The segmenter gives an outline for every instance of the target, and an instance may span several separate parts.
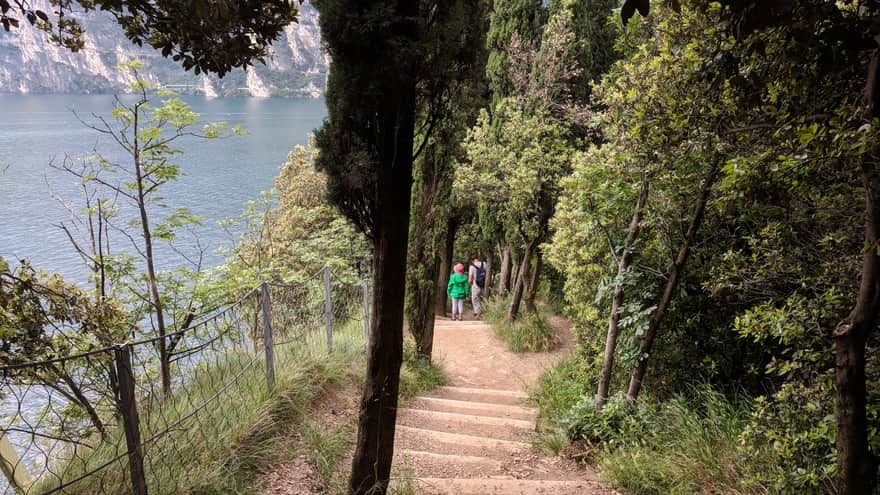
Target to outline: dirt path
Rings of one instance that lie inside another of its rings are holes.
[[[617,493],[598,482],[594,472],[581,469],[563,458],[546,456],[532,449],[528,441],[534,432],[537,412],[528,405],[526,391],[533,386],[543,370],[566,353],[571,340],[570,332],[562,332],[563,345],[557,352],[516,354],[509,351],[495,336],[491,326],[479,321],[454,321],[437,319],[435,330],[434,355],[450,378],[450,384],[414,401],[398,413],[394,468],[391,474],[399,486],[414,485],[419,493],[468,495],[533,494],[612,494]]]

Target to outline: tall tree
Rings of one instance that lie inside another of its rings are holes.
[[[394,442],[402,348],[406,263],[416,110],[417,63],[419,38],[418,7],[417,2],[395,1],[318,0],[314,3],[319,12],[322,35],[332,59],[327,86],[328,119],[316,133],[316,143],[321,152],[315,166],[327,172],[329,197],[370,239],[373,249],[373,285],[367,367],[359,414],[357,441],[349,487],[351,494],[384,493],[389,479]]]
[[[448,109],[436,103],[420,118],[418,88],[430,88],[447,75],[441,68],[450,53],[442,41],[450,26],[473,15],[466,3],[438,2],[319,0],[314,3],[321,15],[319,23],[332,60],[327,89],[328,118],[316,134],[316,142],[321,151],[315,165],[327,172],[329,198],[371,239],[373,250],[373,289],[367,371],[360,408],[357,441],[349,487],[351,493],[384,493],[387,489],[393,451],[402,349],[406,264],[411,198],[413,161],[426,147],[436,124]]]
[[[429,46],[438,51],[428,57],[435,61],[432,70],[421,74],[417,89],[419,111],[423,132],[432,132],[415,164],[407,266],[407,296],[406,313],[409,329],[415,339],[417,356],[427,359],[431,359],[437,290],[445,293],[445,285],[439,286],[436,281],[448,273],[441,270],[441,254],[450,235],[447,225],[452,208],[450,204],[453,178],[453,164],[462,153],[460,145],[467,127],[473,120],[479,107],[483,102],[484,86],[484,64],[485,2],[481,0],[460,0],[450,3],[450,20],[432,30]]]
[[[596,408],[601,410],[607,397],[614,367],[614,359],[624,296],[623,282],[632,262],[635,246],[642,224],[642,220],[648,197],[649,187],[646,174],[643,172],[636,204],[625,238],[619,253],[615,253],[616,249],[613,244],[609,246],[617,264],[617,271],[614,281],[614,285],[605,345],[603,353],[603,362],[598,382],[596,396]]]
[[[161,289],[163,280],[156,248],[160,241],[172,242],[180,228],[201,221],[186,208],[178,208],[157,219],[158,214],[168,209],[165,200],[158,198],[166,185],[184,175],[181,166],[173,161],[182,152],[173,145],[184,137],[214,139],[242,131],[237,127],[230,132],[225,122],[207,123],[197,130],[198,116],[188,105],[178,98],[167,96],[157,105],[156,85],[139,77],[141,62],[136,60],[120,66],[133,80],[129,88],[137,97],[130,105],[117,100],[112,112],[115,121],[97,118],[86,126],[111,138],[111,142],[118,144],[125,157],[125,161],[116,161],[96,152],[93,165],[76,169],[69,161],[59,167],[74,176],[84,185],[93,185],[109,196],[119,198],[130,205],[137,213],[137,220],[132,221],[139,231],[137,235],[126,234],[134,250],[142,260],[146,268],[145,280],[140,280],[142,273],[131,274],[136,279],[131,286],[143,285],[145,290],[130,289],[150,305],[149,318],[155,325],[158,342],[162,385],[164,394],[169,396],[171,388],[171,355],[180,338],[164,338],[174,327],[174,322],[182,329],[195,315],[181,315],[181,321],[172,322],[168,299]],[[115,174],[126,179],[122,181],[114,181],[111,177]],[[98,206],[109,202],[98,200]],[[114,226],[119,231],[125,233],[125,229]]]
[[[488,205],[496,211],[500,221],[504,224],[522,250],[508,314],[509,319],[518,319],[520,304],[528,282],[529,269],[535,249],[546,235],[548,223],[558,191],[558,181],[567,172],[572,149],[566,139],[564,129],[554,120],[542,114],[530,115],[511,100],[506,100],[497,113],[503,125],[496,136],[487,112],[483,112],[469,133],[465,146],[469,158],[456,171],[455,189],[472,191],[478,200]]]
[[[511,38],[515,33],[530,46],[534,46],[539,43],[541,31],[545,18],[545,11],[541,0],[495,0],[490,18],[490,24],[487,36],[488,59],[486,69],[493,101],[493,106],[501,99],[512,95],[514,89],[510,76],[508,54]]]
[[[581,71],[575,78],[572,88],[574,99],[583,102],[588,102],[591,92],[591,84],[601,78],[618,58],[618,54],[614,47],[618,34],[618,28],[611,18],[613,10],[619,7],[618,0],[552,0],[547,11],[551,19],[565,9],[572,14],[570,28],[575,37],[574,56]]]

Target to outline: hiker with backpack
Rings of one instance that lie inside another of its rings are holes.
[[[485,287],[486,277],[486,272],[485,263],[479,259],[477,255],[470,255],[470,264],[468,277],[470,285],[470,292],[474,314],[474,318],[479,318],[481,311],[481,293]]]

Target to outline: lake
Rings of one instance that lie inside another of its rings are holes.
[[[66,156],[90,155],[95,149],[108,156],[121,159],[124,155],[110,137],[102,135],[80,123],[73,111],[85,120],[94,121],[93,114],[110,119],[113,95],[0,95],[0,255],[11,261],[28,257],[36,267],[62,273],[65,277],[81,282],[85,280],[85,269],[64,234],[54,225],[69,218],[69,213],[52,195],[56,193],[77,205],[81,204],[77,179],[50,168],[50,162],[60,163]],[[257,199],[261,191],[272,188],[272,180],[294,145],[306,143],[311,132],[320,125],[326,114],[324,99],[240,98],[208,98],[184,95],[183,99],[202,115],[200,122],[223,121],[241,125],[250,135],[210,140],[189,138],[174,143],[185,152],[176,161],[187,175],[165,186],[161,195],[170,208],[186,208],[203,217],[202,225],[179,241],[191,248],[194,234],[206,252],[206,266],[215,265],[223,261],[217,247],[233,244],[239,232],[228,233],[217,224],[219,220],[240,215],[247,200]],[[116,236],[116,248],[123,248],[123,238]],[[182,262],[177,260],[163,265],[169,267]],[[173,258],[168,251],[163,251],[167,259]]]

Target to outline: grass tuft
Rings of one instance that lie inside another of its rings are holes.
[[[388,495],[418,495],[420,492],[418,485],[412,472],[411,468],[404,468],[398,477],[392,479],[389,484]]]
[[[333,425],[328,429],[316,422],[306,420],[302,429],[311,462],[316,468],[326,486],[331,484],[337,467],[340,462],[344,457],[349,447],[351,432],[350,426],[346,424]]]
[[[484,301],[484,316],[494,326],[497,336],[504,341],[510,350],[517,353],[528,352],[543,352],[555,350],[559,343],[555,328],[551,324],[541,308],[536,308],[536,313],[523,312],[518,320],[512,321],[507,320],[507,307],[510,299],[501,299],[497,298]]]
[[[558,428],[551,428],[549,429],[535,433],[530,439],[530,444],[537,449],[553,455],[559,455],[568,444],[569,439],[565,432]]]
[[[407,400],[447,383],[447,378],[441,367],[433,362],[417,358],[411,361],[405,361],[401,369],[400,378],[400,388],[399,392],[402,399]]]

